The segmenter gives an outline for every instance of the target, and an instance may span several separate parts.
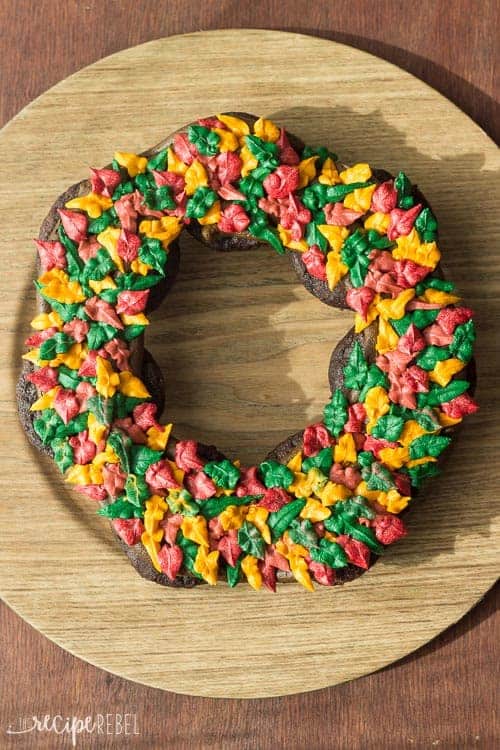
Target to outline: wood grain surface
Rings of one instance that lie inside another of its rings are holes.
[[[389,738],[385,737],[385,743],[383,740],[384,735],[380,733],[381,727],[375,728],[373,720],[370,730],[363,730],[369,733],[368,735],[358,731],[360,730],[359,722],[352,718],[356,712],[353,713],[350,720],[348,710],[343,712],[342,719],[336,733],[337,746],[341,747],[346,746],[352,747],[361,746],[365,747],[370,746],[376,747],[381,746],[387,747],[392,746],[396,747],[401,746],[400,742],[410,743],[429,742],[437,740],[442,743],[450,743],[455,742],[457,747],[468,746],[469,742],[477,744],[485,742],[484,746],[489,747],[488,743],[494,741],[495,733],[494,729],[488,715],[487,707],[491,705],[491,690],[489,697],[490,703],[484,701],[481,713],[472,711],[464,714],[470,720],[462,723],[456,722],[444,721],[446,713],[449,709],[450,705],[445,706],[445,710],[442,716],[443,720],[440,725],[437,715],[435,715],[435,723],[433,729],[443,728],[443,738],[439,736],[440,732],[433,732],[429,729],[429,725],[424,726],[423,721],[419,724],[413,716],[409,725],[416,728],[411,734],[407,731],[403,731],[403,727],[392,727],[392,733]],[[272,733],[269,718],[272,714],[270,707],[279,705],[283,707],[284,712],[282,716],[277,718],[275,730],[277,732],[276,737],[284,738],[289,731],[292,741],[286,746],[301,747],[306,740],[306,736],[311,736],[310,734],[300,733],[298,726],[294,735],[294,728],[287,725],[285,720],[286,710],[284,707],[288,705],[293,716],[297,716],[297,725],[299,725],[298,717],[304,715],[304,707],[306,707],[305,713],[309,712],[313,717],[321,715],[321,709],[317,713],[318,706],[324,705],[325,707],[333,702],[338,706],[340,701],[342,701],[342,690],[351,689],[356,693],[356,688],[360,688],[357,694],[357,700],[362,703],[363,692],[360,686],[367,684],[365,696],[370,694],[369,681],[376,680],[386,676],[382,674],[364,680],[356,684],[329,691],[324,691],[308,696],[302,696],[296,699],[284,699],[278,704],[272,701],[247,704],[236,704],[232,703],[218,704],[214,705],[219,706],[249,705],[254,707],[257,712],[257,706],[269,706],[264,715],[267,719],[267,726],[265,718],[260,722],[257,722],[257,727],[256,731],[261,734],[254,735],[252,740],[252,727],[244,721],[241,710],[231,715],[235,717],[233,723],[228,724],[224,723],[224,727],[219,729],[219,735],[217,732],[217,728],[213,726],[212,732],[206,735],[205,743],[209,746],[220,746],[220,742],[225,742],[224,746],[245,747],[263,747],[268,740],[264,740],[264,736],[272,737]],[[206,706],[206,712],[211,715],[210,707],[210,702],[205,701],[197,702],[193,699],[184,699],[180,697],[168,696],[164,696],[154,691],[144,689],[143,694],[143,701],[147,700],[145,696],[153,694],[161,696],[165,699],[172,699],[172,709],[175,705],[176,712],[181,715],[187,711],[192,712],[198,716],[195,722],[186,722],[185,727],[181,732],[178,725],[175,729],[170,724],[170,729],[163,727],[166,733],[162,735],[161,721],[158,717],[154,718],[148,717],[145,723],[149,726],[146,728],[143,724],[143,737],[135,738],[133,742],[144,742],[145,747],[157,743],[162,736],[164,740],[169,737],[175,746],[183,747],[194,746],[198,742],[198,746],[203,746],[203,742],[196,739],[200,737],[199,733],[204,725],[203,717],[205,714],[205,724],[207,715],[200,707]],[[317,728],[317,730],[314,734],[314,747],[330,747],[331,737],[326,731],[321,731],[321,728]],[[19,698],[18,687],[15,692],[13,688],[12,695],[17,695],[16,699],[10,701],[7,705],[11,709],[9,719],[12,715],[12,707],[14,707],[14,713],[18,712],[16,708],[16,702]],[[54,685],[52,695],[52,700],[51,704],[54,708],[54,712],[60,704],[57,700],[58,693]],[[222,278],[221,272],[227,273],[227,264],[225,261],[223,265],[219,266],[216,279],[220,281]],[[134,686],[129,686],[129,689],[139,692],[133,693],[134,697],[130,694],[132,702],[137,702],[141,689]],[[448,674],[447,680],[448,686],[448,695],[450,691],[457,690],[456,680],[453,684]],[[91,670],[91,668],[77,662],[70,657],[66,657],[71,663],[76,664],[83,670]],[[454,266],[451,266],[452,275],[461,285],[464,290],[464,280],[457,277]],[[454,670],[449,670],[452,676],[457,674],[457,656],[452,663]],[[419,685],[419,681],[414,674],[414,679],[410,681],[411,686],[418,689]],[[424,680],[423,696],[430,694],[425,688],[430,683],[430,680]],[[425,710],[425,702],[423,698],[420,703],[421,711],[420,716],[423,717]],[[482,664],[483,670],[488,676],[488,659],[486,659],[484,664]],[[481,642],[483,649],[480,653],[483,655],[488,653],[488,646]],[[240,435],[241,442],[239,447],[243,449],[245,445],[245,435]],[[484,684],[489,684],[484,681],[482,676],[481,685],[477,685],[476,690],[480,692]],[[195,255],[196,250],[187,251],[192,253],[190,264],[193,259],[196,263],[197,258]],[[219,298],[219,291],[216,287],[213,299],[217,302]],[[478,734],[469,731],[473,725],[481,728],[477,730]],[[112,678],[113,684],[117,684],[126,685],[116,678]],[[487,36],[487,27],[481,24],[482,33]],[[302,374],[298,371],[298,382],[302,387]],[[369,705],[372,712],[372,717],[376,716],[374,705]],[[168,364],[162,358],[162,364],[168,372]],[[257,383],[256,386],[260,393],[262,390],[262,383]],[[271,343],[280,342],[281,333],[277,339],[271,340]],[[477,106],[477,99],[470,103],[470,107]],[[311,300],[315,308],[313,315],[317,315],[317,305]],[[313,398],[311,404],[307,404],[307,408],[314,409]],[[462,274],[467,275],[467,267],[462,267]],[[245,315],[240,320],[240,325],[244,325],[245,321]],[[33,691],[33,684],[30,685],[31,696],[37,691]],[[177,352],[176,357],[183,355],[180,349]],[[477,661],[471,663],[471,669],[473,669],[473,664],[477,668]],[[102,741],[111,743],[113,739],[109,738]],[[107,707],[109,704],[109,698],[103,698],[106,702]],[[411,667],[415,662],[412,661],[406,666]],[[403,144],[399,143],[395,148],[401,148]],[[204,427],[210,431],[210,423]],[[344,699],[346,699],[350,693],[344,693]],[[70,706],[58,710],[70,710]],[[486,80],[484,87],[488,90],[488,84]],[[248,716],[252,715],[251,709],[248,709]],[[93,5],[86,2],[85,8]],[[282,264],[277,276],[282,273]],[[332,333],[335,335],[339,332],[332,329]],[[339,696],[336,702],[332,696]],[[177,14],[174,10],[173,17],[177,18]],[[94,707],[94,710],[98,710],[97,702]],[[105,690],[105,694],[109,695],[110,691]],[[207,268],[212,266],[207,261]],[[20,705],[25,706],[26,704],[21,701]],[[332,719],[335,712],[332,708]],[[396,672],[399,670],[391,670],[391,673]],[[68,2],[68,7],[74,5]],[[242,376],[241,373],[238,382],[240,382]],[[198,426],[198,420],[193,423]],[[11,658],[15,658],[15,653],[13,653]],[[469,672],[469,678],[474,676]],[[43,707],[41,707],[37,711],[41,712]],[[348,702],[352,703],[352,696]],[[13,69],[12,76],[16,75]],[[233,382],[232,389],[236,388]],[[49,643],[47,647],[53,648]],[[276,286],[276,281],[271,285]],[[346,329],[341,326],[341,331]],[[164,29],[164,33],[170,29]],[[300,131],[297,125],[295,129]],[[33,632],[32,637],[37,636]],[[341,714],[337,713],[337,719]],[[77,34],[76,26],[74,33]],[[467,298],[471,299],[470,293]],[[74,708],[71,710],[75,711],[78,709]],[[450,747],[456,745],[448,744]],[[150,29],[150,36],[153,32]],[[265,286],[265,283],[258,286]],[[347,324],[344,319],[344,326]],[[189,281],[190,286],[193,281]],[[89,691],[94,691],[91,687]],[[71,705],[75,705],[74,700]],[[56,746],[50,744],[46,746]],[[124,44],[129,43],[125,40]],[[395,136],[392,134],[393,141]],[[286,700],[290,701],[287,705]],[[368,707],[365,706],[365,712]],[[181,410],[185,413],[185,409]],[[7,102],[9,97],[6,97]],[[202,263],[205,262],[202,258]],[[370,715],[369,710],[367,715]],[[34,21],[36,24],[36,17]],[[356,737],[356,730],[358,733]],[[124,6],[125,4],[119,4]],[[98,41],[94,43],[98,44]],[[246,445],[249,445],[247,441]]]

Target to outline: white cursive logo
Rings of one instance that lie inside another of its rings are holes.
[[[35,732],[45,732],[61,735],[66,734],[71,737],[72,746],[76,748],[76,740],[78,735],[83,734],[134,735],[140,734],[137,727],[137,715],[129,713],[119,714],[110,714],[91,715],[81,718],[76,716],[46,715],[42,717],[35,716],[27,717],[20,717],[16,728],[11,725],[7,728],[6,733],[11,735]]]

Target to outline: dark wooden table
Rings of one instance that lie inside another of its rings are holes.
[[[70,736],[39,732],[16,736],[5,733],[9,724],[16,726],[20,717],[111,715],[109,728],[116,733],[79,735],[77,747],[185,748],[318,750],[322,748],[396,750],[403,748],[492,748],[500,746],[500,729],[495,720],[499,625],[498,590],[491,593],[463,620],[422,649],[389,668],[346,685],[286,698],[246,701],[200,699],[166,693],[123,680],[76,659],[41,636],[4,605],[0,603],[0,748],[54,748],[71,746]],[[115,51],[159,37],[204,29],[240,27],[273,28],[315,34],[367,50],[403,67],[447,95],[498,141],[500,125],[498,114],[498,36],[500,5],[496,0],[421,0],[417,5],[403,0],[297,0],[248,3],[237,0],[201,1],[133,0],[0,0],[0,126],[48,87],[87,64]],[[127,735],[117,733],[116,715],[128,714]]]

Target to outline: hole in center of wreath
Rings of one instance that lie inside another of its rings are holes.
[[[286,256],[279,256],[271,248],[263,247],[251,251],[223,253],[209,249],[186,234],[182,236],[180,269],[175,282],[160,308],[152,316],[145,344],[160,366],[166,382],[165,407],[161,420],[175,423],[173,433],[179,439],[192,439],[215,445],[231,459],[240,458],[243,466],[258,463],[280,442],[309,424],[321,419],[323,407],[329,399],[328,368],[331,352],[353,323],[352,313],[339,311],[322,303],[308,292],[297,279]]]

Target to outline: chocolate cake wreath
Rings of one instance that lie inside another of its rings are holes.
[[[35,283],[41,308],[34,321],[18,389],[19,412],[28,437],[39,450],[52,456],[68,484],[99,503],[99,514],[109,519],[120,543],[141,576],[164,585],[187,586],[226,579],[231,587],[241,581],[275,590],[277,579],[294,578],[307,588],[348,582],[369,568],[386,547],[407,534],[401,516],[424,479],[438,474],[438,462],[455,425],[478,408],[471,396],[474,380],[472,348],[475,335],[471,309],[460,305],[453,286],[440,272],[436,219],[424,197],[402,171],[395,178],[362,162],[346,168],[328,148],[310,148],[269,120],[234,112],[197,120],[142,155],[118,152],[109,168],[91,170],[91,178],[73,186],[55,201],[36,241],[40,275]],[[176,275],[179,255],[178,238],[183,228],[216,250],[250,250],[262,242],[289,258],[305,287],[328,306],[353,309],[356,325],[333,350],[329,370],[332,397],[325,407],[322,420],[284,441],[258,466],[244,467],[221,454],[215,447],[171,437],[172,425],[158,422],[164,404],[161,372],[143,344],[148,312],[159,305]]]

